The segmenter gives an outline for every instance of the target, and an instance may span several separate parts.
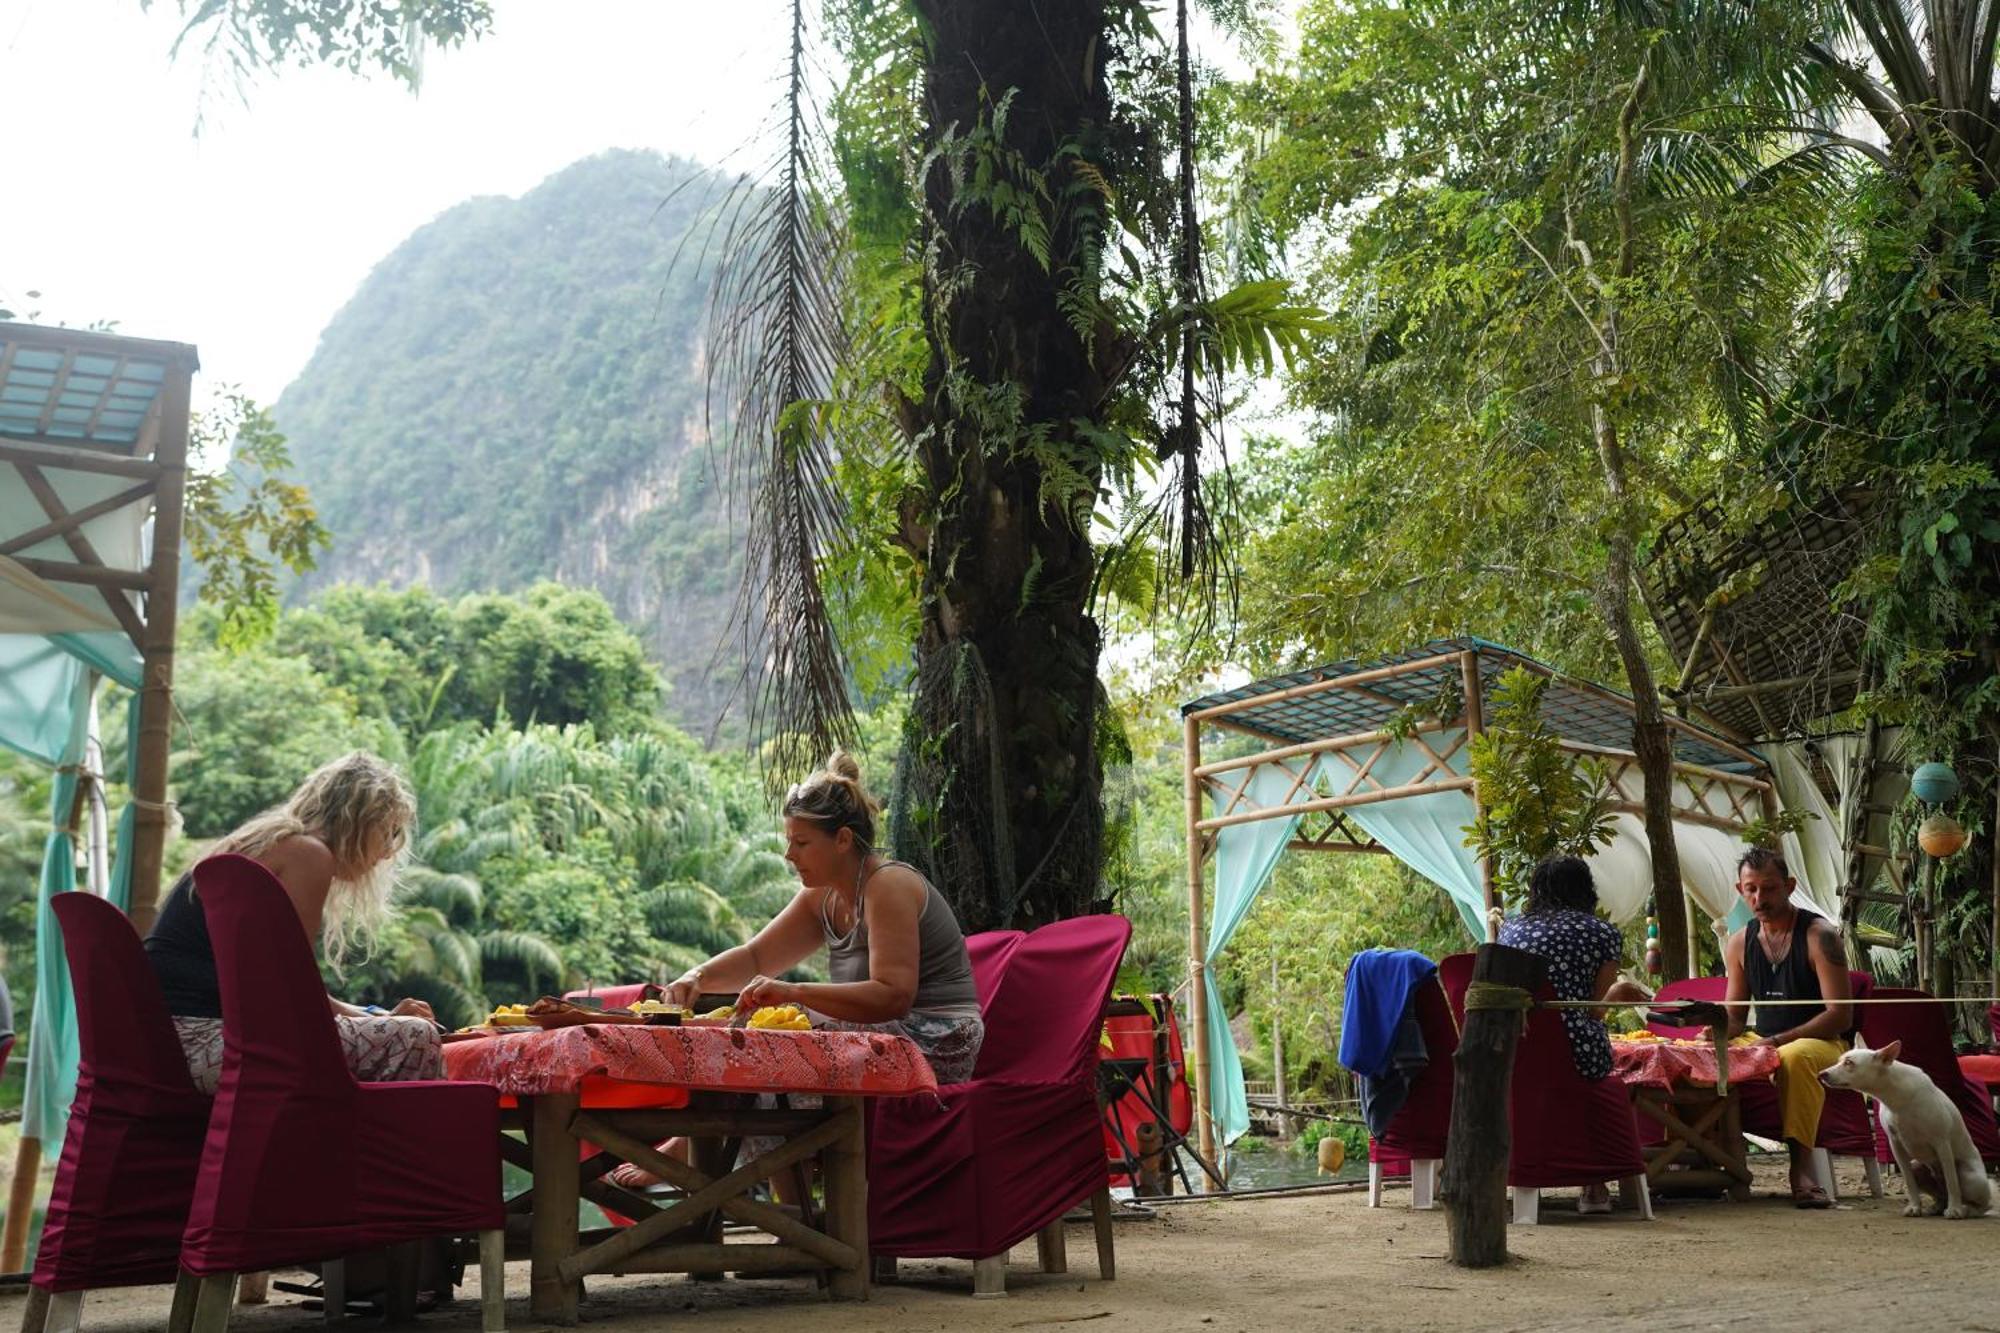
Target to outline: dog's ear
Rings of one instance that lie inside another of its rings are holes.
[[[1857,1032],[1851,1050],[1858,1052],[1864,1052],[1871,1049],[1863,1035]]]
[[[1877,1052],[1880,1062],[1886,1064],[1895,1062],[1900,1053],[1901,1045],[1899,1038],[1888,1043]]]

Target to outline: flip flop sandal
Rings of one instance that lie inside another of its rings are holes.
[[[1814,1185],[1792,1193],[1794,1207],[1804,1210],[1821,1210],[1834,1208],[1833,1202],[1818,1185]]]

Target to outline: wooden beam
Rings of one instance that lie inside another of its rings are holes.
[[[1483,732],[1483,682],[1476,651],[1466,651],[1460,655],[1464,701],[1465,740],[1469,743]],[[1480,856],[1480,871],[1486,910],[1488,917],[1489,942],[1493,937],[1492,915],[1498,908],[1497,884],[1490,857]],[[1475,821],[1479,819],[1483,808],[1476,782],[1470,790]]]
[[[30,441],[12,436],[0,437],[0,462],[23,463],[45,468],[87,472],[153,481],[158,479],[162,470],[155,461],[110,453],[102,453],[77,446],[75,442],[51,441]]]
[[[100,566],[91,567],[72,563],[25,557],[15,557],[17,563],[30,572],[48,581],[145,592],[149,586],[149,576],[145,573],[110,569]]]
[[[1822,684],[1829,689],[1857,681],[1860,677],[1859,671],[1847,670],[1817,675],[1801,676],[1767,681],[1715,687],[1701,691],[1696,697],[1705,702],[1721,701],[1752,697],[1757,695]]]
[[[156,484],[148,479],[79,509],[70,511],[60,518],[0,543],[0,555],[13,555],[53,536],[61,535],[97,518],[151,497]]]
[[[1361,843],[1346,841],[1317,841],[1306,839],[1295,839],[1287,844],[1288,850],[1357,853],[1371,853],[1387,855],[1393,855],[1388,849],[1376,843]]]
[[[1747,826],[1747,821],[1733,820],[1718,816],[1676,809],[1673,813],[1674,822],[1703,826],[1740,834]],[[1607,803],[1607,808],[1615,812],[1632,814],[1643,819],[1645,814],[1643,803],[1628,801],[1613,801]]]
[[[1184,715],[1189,720],[1204,721],[1255,707],[1277,703],[1313,694],[1419,672],[1454,663],[1460,654],[1452,652],[1383,667],[1373,668],[1216,705]]]
[[[1349,735],[1293,744],[1231,759],[1204,764],[1195,770],[1196,777],[1206,778],[1221,773],[1310,754],[1319,754],[1377,744],[1399,738],[1391,732],[1378,729]],[[1419,724],[1411,734],[1444,730],[1446,724],[1433,720]]]
[[[1670,763],[1674,772],[1697,776],[1755,791],[1771,790],[1771,783],[1763,779],[1685,761],[1675,760]],[[1566,740],[1559,742],[1564,750],[1595,757],[1611,758],[1636,764],[1637,756],[1629,751]]]
[[[141,937],[149,932],[154,919],[170,812],[166,803],[171,735],[174,646],[176,631],[191,390],[190,375],[169,373],[160,391],[160,432],[154,460],[161,470],[155,508],[151,561],[148,574],[146,635],[140,642],[143,678],[135,705],[139,708],[137,752],[131,797],[136,807],[128,913]]]
[[[84,534],[73,525],[61,526],[70,516],[61,498],[36,466],[17,462],[14,467],[51,521],[58,523],[60,534],[81,567],[108,568]],[[135,647],[142,643],[146,631],[130,601],[121,592],[97,583],[98,593]]]
[[[189,375],[199,368],[198,352],[194,346],[177,342],[129,337],[124,335],[12,322],[0,322],[0,341],[21,346],[69,352],[80,352],[112,357],[127,356],[160,363]]]
[[[1195,717],[1187,715],[1184,719],[1184,799],[1189,933],[1190,1005],[1192,1011],[1194,1049],[1191,1065],[1195,1079],[1197,1144],[1203,1162],[1216,1161],[1212,1092],[1208,1053],[1209,1038],[1205,983],[1205,924],[1203,918],[1203,863],[1206,845],[1202,830],[1202,780],[1196,775],[1201,765],[1201,722]]]
[[[1196,827],[1204,831],[1280,817],[1287,817],[1320,811],[1343,809],[1411,796],[1470,790],[1474,784],[1471,778],[1453,778],[1445,781],[1418,783],[1261,809],[1200,821]]]
[[[48,397],[39,418],[36,434],[47,435],[53,423],[55,412],[59,410],[61,396],[65,390],[74,362],[74,350],[65,349],[63,359],[56,373],[54,382],[48,392]]]

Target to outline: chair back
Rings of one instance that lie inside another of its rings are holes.
[[[1727,978],[1723,976],[1705,976],[1672,981],[1659,988],[1654,999],[1659,1002],[1686,1000],[1715,1002],[1726,998]],[[1701,1025],[1686,1026],[1655,1020],[1648,1020],[1645,1027],[1658,1036],[1673,1039],[1695,1039],[1701,1034]]]
[[[34,1285],[53,1292],[173,1281],[212,1101],[194,1087],[154,971],[130,922],[116,906],[87,892],[64,892],[50,900],[60,926],[75,995],[81,1056],[76,1092],[35,1265]]]
[[[1071,918],[1036,929],[1015,947],[998,987],[986,1007],[986,1031],[974,1078],[1003,1077],[1053,1082],[1093,1079],[1104,1009],[1131,934],[1131,923],[1123,916],[1108,914]]]
[[[1445,955],[1438,963],[1438,980],[1444,991],[1457,1030],[1462,1031],[1464,1023],[1464,1000],[1476,959],[1474,952]]]
[[[1516,1050],[1510,1093],[1510,1119],[1513,1136],[1508,1183],[1539,1188],[1586,1184],[1637,1174],[1645,1169],[1637,1126],[1625,1084],[1616,1076],[1588,1081],[1578,1072],[1563,1011],[1540,1008],[1531,1011]],[[1555,1000],[1555,991],[1545,981],[1535,993],[1538,1000]]]
[[[1878,1049],[1895,1040],[1902,1043],[1899,1059],[1922,1070],[1958,1106],[1979,1156],[1990,1163],[2000,1159],[2000,1125],[1983,1087],[1972,1084],[1959,1066],[1952,1041],[1947,1007],[1936,1004],[1874,1004],[1862,1008],[1862,1034],[1869,1048]],[[1929,999],[1927,991],[1885,987],[1874,990],[1874,999]]]
[[[1436,975],[1418,986],[1413,997],[1414,1014],[1425,1045],[1427,1063],[1412,1081],[1407,1098],[1385,1129],[1380,1141],[1391,1154],[1424,1159],[1442,1158],[1449,1129],[1455,1072],[1454,1057],[1460,1034],[1444,988]]]
[[[274,1084],[292,1092],[348,1093],[356,1084],[347,1067],[325,989],[304,926],[283,887],[267,868],[249,857],[227,854],[206,859],[193,868],[194,886],[206,918],[215,958],[226,1034],[223,1080],[236,1078]]]
[[[980,1006],[983,1013],[988,1008],[1012,957],[1026,936],[1025,932],[1017,930],[1001,930],[977,933],[966,938],[965,942]]]

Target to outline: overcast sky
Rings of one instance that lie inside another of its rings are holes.
[[[480,194],[519,194],[568,163],[611,147],[653,148],[743,169],[772,103],[787,32],[783,0],[495,0],[496,31],[481,43],[429,56],[421,93],[330,71],[287,70],[248,90],[248,106],[205,84],[198,56],[168,57],[178,27],[173,0],[142,13],[138,0],[0,0],[0,189],[0,295],[49,324],[116,320],[119,332],[198,344],[206,388],[233,382],[267,403],[302,369],[322,329],[373,265],[414,229],[454,204]]]

